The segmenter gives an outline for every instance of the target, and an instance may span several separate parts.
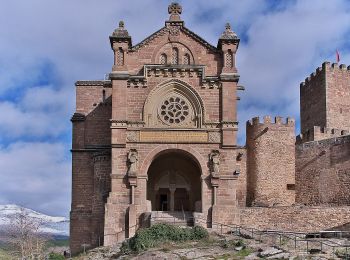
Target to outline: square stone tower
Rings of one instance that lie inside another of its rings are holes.
[[[300,92],[301,134],[303,135],[302,139],[305,141],[311,141],[334,136],[341,135],[341,131],[350,131],[350,121],[348,120],[350,117],[350,67],[346,67],[346,65],[330,64],[329,62],[325,62],[300,85]]]
[[[239,39],[228,23],[216,47],[207,42],[186,27],[180,17],[183,8],[178,3],[173,3],[167,8],[171,18],[165,22],[165,26],[136,45],[132,45],[132,40],[122,21],[110,37],[111,46],[114,53],[114,65],[107,81],[80,81],[76,82],[77,92],[77,109],[72,119],[73,125],[73,188],[71,218],[71,249],[73,253],[80,251],[83,244],[93,247],[104,244],[110,245],[133,235],[136,229],[141,226],[152,212],[184,212],[200,218],[210,225],[214,221],[225,223],[235,222],[238,205],[245,205],[246,188],[245,149],[237,146],[236,137],[238,128],[236,104],[239,99],[236,92],[243,89],[238,86],[239,77],[236,66],[235,59],[239,43]]]

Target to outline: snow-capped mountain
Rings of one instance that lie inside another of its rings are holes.
[[[41,223],[40,231],[44,233],[48,233],[54,235],[69,236],[69,220],[64,217],[59,217],[49,216],[27,208],[24,208],[14,204],[9,204],[7,205],[0,205],[0,227],[4,227],[11,224],[11,219],[17,214],[23,213],[30,218],[37,221]]]

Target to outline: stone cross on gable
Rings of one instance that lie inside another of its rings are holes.
[[[182,9],[181,5],[178,5],[180,4],[173,2],[175,3],[171,3],[168,8],[169,15],[170,14],[176,14],[178,15],[182,13]]]
[[[182,8],[180,4],[176,3],[171,3],[168,8],[168,12],[170,15],[170,17],[169,21],[181,21],[180,16],[180,15],[182,12]]]

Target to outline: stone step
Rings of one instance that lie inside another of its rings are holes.
[[[151,212],[151,224],[158,223],[166,223],[180,225],[188,226],[192,226],[193,224],[193,213],[191,212],[171,211],[155,211]]]

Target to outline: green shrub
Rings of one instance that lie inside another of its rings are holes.
[[[141,229],[136,232],[135,236],[126,241],[122,244],[121,251],[124,254],[128,254],[132,252],[140,252],[159,245],[159,244],[170,241],[181,242],[191,240],[198,240],[209,237],[209,235],[206,229],[196,226],[193,228],[184,228],[177,226],[166,224],[156,224],[149,228],[145,229]]]
[[[65,260],[65,257],[61,254],[56,253],[52,252],[49,254],[49,258],[47,259],[52,260]]]

